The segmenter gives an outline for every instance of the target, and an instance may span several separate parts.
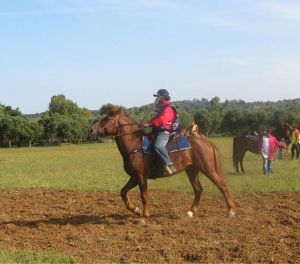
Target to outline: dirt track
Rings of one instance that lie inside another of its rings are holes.
[[[0,212],[0,247],[6,249],[14,248],[23,249],[46,250],[51,248],[71,256],[84,263],[101,262],[110,262],[187,263],[191,262],[200,263],[258,263],[300,263],[300,193],[283,194],[251,195],[235,197],[237,217],[231,219],[227,218],[225,203],[221,196],[215,197],[203,195],[199,215],[191,219],[187,218],[185,214],[192,201],[192,195],[177,193],[157,191],[150,191],[150,209],[152,214],[146,226],[137,225],[135,216],[125,210],[118,193],[104,192],[87,192],[63,191],[40,189],[24,189],[20,190],[0,190],[1,203]],[[136,192],[132,192],[130,196],[132,200],[137,199],[140,206],[139,197]]]

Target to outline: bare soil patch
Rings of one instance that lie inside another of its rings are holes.
[[[118,193],[110,192],[83,192],[64,190],[35,189],[7,190],[1,189],[0,194],[0,249],[31,249],[41,251],[45,251],[50,248],[73,257],[84,263],[102,262],[133,263],[233,263],[299,263],[300,255],[300,193],[279,193],[242,195],[234,197],[237,215],[233,218],[227,218],[227,211],[223,197],[203,195],[198,215],[191,219],[186,217],[186,212],[189,208],[193,198],[193,194],[188,194],[159,191],[149,191],[149,199],[151,216],[146,225],[142,226],[136,223],[137,217],[126,210]],[[129,196],[140,206],[139,193],[133,191]]]

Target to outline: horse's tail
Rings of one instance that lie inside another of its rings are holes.
[[[210,142],[211,145],[213,150],[214,156],[215,169],[218,175],[223,176],[225,175],[224,164],[221,152],[220,151],[216,145],[212,142]]]

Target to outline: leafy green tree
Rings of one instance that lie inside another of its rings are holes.
[[[216,96],[212,98],[209,102],[209,108],[214,111],[220,111],[222,107],[222,105],[219,97]]]
[[[40,124],[37,119],[30,119],[32,120],[27,120],[25,123],[25,129],[24,127],[25,132],[24,133],[24,137],[27,141],[29,144],[29,146],[31,146],[33,141],[37,141],[37,140],[41,139],[41,138],[43,134],[43,128]]]
[[[7,146],[11,147],[11,144],[12,130],[14,126],[13,120],[11,116],[7,115],[3,114],[5,113],[0,113],[0,134],[1,146]]]
[[[56,135],[59,140],[63,142],[65,139],[71,142],[74,136],[73,133],[72,121],[69,117],[65,116],[61,116],[57,125],[56,131]]]
[[[194,114],[194,116],[195,122],[200,126],[201,132],[206,134],[208,136],[207,137],[212,133],[213,133],[217,132],[221,124],[221,113],[218,111],[211,111],[207,109],[202,109],[198,111]]]
[[[298,99],[293,102],[289,108],[289,114],[290,114],[289,118],[289,122],[292,123],[296,124],[296,126],[300,127],[300,99]]]
[[[58,114],[53,114],[48,111],[47,111],[43,113],[39,121],[39,124],[43,127],[44,133],[42,138],[51,142],[55,140],[56,136],[57,125],[56,116],[60,115]]]
[[[62,115],[69,115],[76,114],[80,112],[80,110],[77,104],[70,100],[65,97],[64,95],[60,94],[61,95],[52,96],[51,100],[49,104],[49,112],[52,113],[58,113]]]
[[[20,110],[19,109],[19,108],[14,109],[10,106],[1,105],[0,103],[0,113],[2,113],[9,116],[21,116],[22,114]]]
[[[227,111],[224,115],[222,124],[223,130],[229,132],[234,135],[238,133],[242,130],[243,125],[244,113],[241,109],[234,109]]]
[[[189,113],[183,109],[181,107],[178,111],[179,115],[181,119],[182,125],[183,127],[188,128],[190,127],[193,119],[193,116]]]
[[[68,99],[63,95],[52,96],[49,106],[49,110],[43,113],[40,119],[39,123],[43,126],[44,130],[44,138],[52,142],[56,140],[72,142],[81,142],[86,139],[87,139],[89,126],[95,118],[88,109],[84,108],[79,108],[75,103]]]

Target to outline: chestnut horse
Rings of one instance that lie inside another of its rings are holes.
[[[127,183],[122,189],[120,194],[124,202],[127,209],[140,216],[140,222],[144,223],[149,216],[149,212],[147,200],[147,183],[153,164],[155,155],[151,155],[143,154],[142,149],[142,139],[144,135],[144,130],[140,128],[138,124],[134,122],[121,110],[117,108],[110,108],[107,116],[93,124],[90,133],[95,138],[99,138],[107,136],[114,136],[119,151],[124,161],[124,169],[130,177]],[[219,151],[215,145],[205,138],[190,136],[189,140],[191,148],[181,151],[170,153],[170,157],[176,166],[178,173],[185,170],[187,174],[194,191],[194,200],[190,210],[187,214],[190,218],[195,214],[200,200],[203,189],[198,176],[199,171],[206,175],[219,189],[223,193],[227,206],[229,216],[234,216],[234,206],[231,195],[224,177],[223,163]],[[136,207],[129,201],[127,193],[137,185],[139,186],[141,200],[143,207],[143,211]]]
[[[239,172],[239,168],[240,166],[242,172],[245,173],[243,162],[244,157],[247,151],[249,151],[255,154],[259,154],[258,149],[258,145],[259,137],[262,135],[258,134],[256,135],[252,135],[246,134],[248,135],[243,135],[235,136],[233,139],[233,161],[236,172]],[[274,137],[276,137],[279,142],[281,138],[284,138],[287,145],[291,144],[291,136],[293,129],[289,124],[285,123],[286,124],[282,124],[279,128],[274,129],[271,133]]]

